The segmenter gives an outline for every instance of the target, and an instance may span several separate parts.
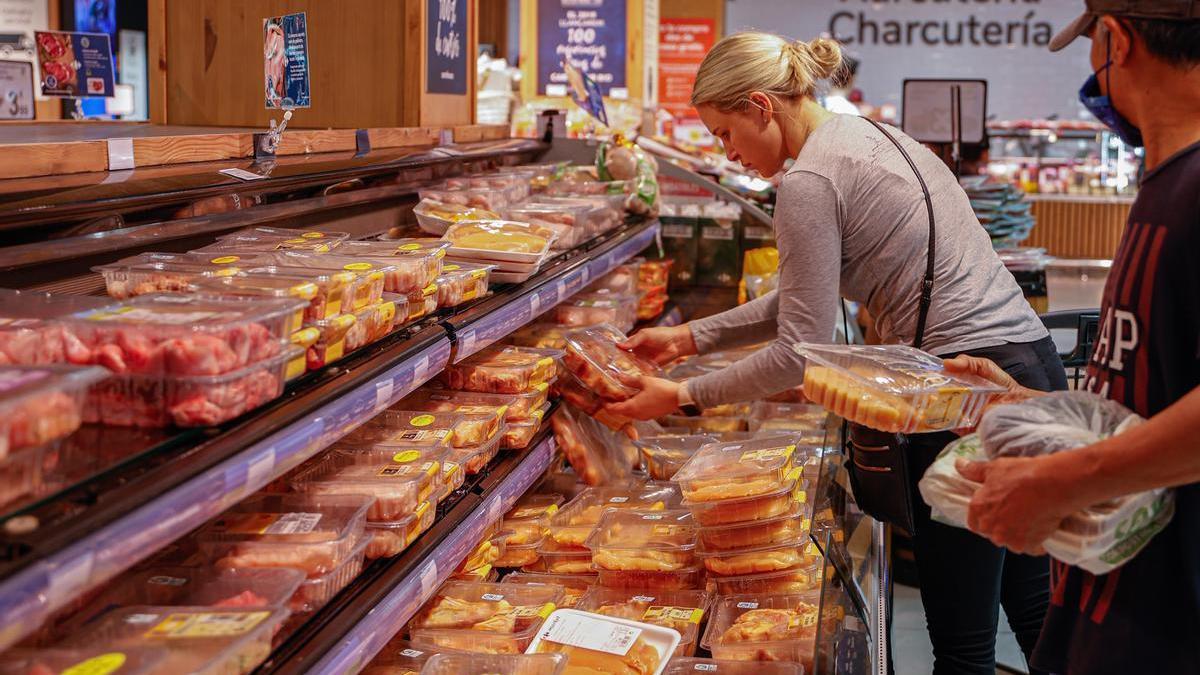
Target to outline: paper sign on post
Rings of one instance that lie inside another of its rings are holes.
[[[306,108],[311,106],[310,78],[307,33],[306,13],[300,13],[263,19],[265,96],[267,109]]]
[[[44,96],[71,98],[86,97],[113,97],[115,93],[114,71],[110,38],[107,34],[74,32],[40,31],[35,33],[40,67],[41,91]]]

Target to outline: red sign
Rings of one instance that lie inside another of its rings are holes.
[[[660,18],[659,60],[659,106],[678,118],[697,118],[696,112],[689,104],[695,77],[704,58],[715,42],[715,28],[713,19],[695,18]]]

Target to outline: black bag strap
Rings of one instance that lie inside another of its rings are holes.
[[[914,347],[918,349],[922,348],[926,326],[931,305],[935,273],[936,229],[934,211],[931,194],[923,177],[912,158],[897,139],[881,124],[869,118],[863,118],[872,124],[887,138],[895,145],[914,173],[923,192],[928,214],[929,230],[929,235],[926,270],[919,303],[919,312],[914,343]]]

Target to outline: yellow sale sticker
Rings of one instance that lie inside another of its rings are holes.
[[[427,414],[423,415],[419,415],[409,420],[412,426],[421,427],[428,426],[434,422],[436,418],[432,415]]]
[[[320,232],[307,232],[301,235],[302,238],[311,239],[315,239],[324,238],[326,235]]]
[[[109,675],[118,671],[125,663],[127,659],[125,654],[116,652],[99,655],[81,662],[61,671],[60,675]]]
[[[414,242],[415,243],[409,243],[398,246],[396,250],[399,251],[414,251],[420,249],[420,245]]]
[[[374,266],[370,263],[364,262],[357,262],[344,265],[343,269],[350,271],[364,271],[371,270]]]

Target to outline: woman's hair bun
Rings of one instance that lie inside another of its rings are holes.
[[[814,74],[821,79],[831,78],[842,66],[843,62],[842,48],[837,41],[827,38],[817,38],[812,40],[805,45],[812,56],[816,66]]]

